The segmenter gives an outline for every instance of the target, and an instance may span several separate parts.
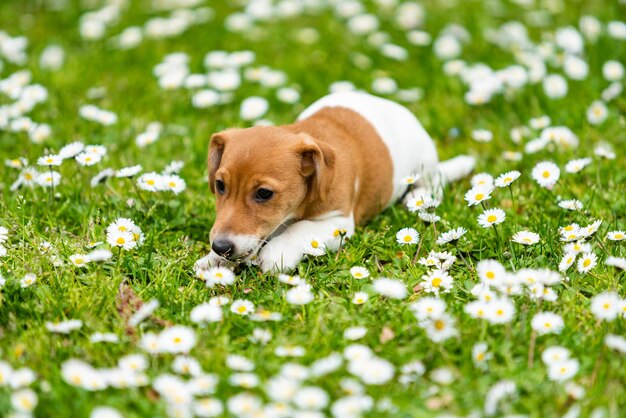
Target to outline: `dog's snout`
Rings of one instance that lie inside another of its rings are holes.
[[[219,255],[227,258],[233,255],[235,250],[235,247],[233,242],[229,240],[225,239],[216,239],[212,244],[212,250]]]

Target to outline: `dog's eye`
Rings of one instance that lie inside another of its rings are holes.
[[[216,189],[219,194],[223,194],[225,191],[225,185],[223,181],[221,180],[216,180],[215,185]]]
[[[257,190],[256,194],[255,199],[260,202],[263,202],[268,200],[273,196],[274,192],[270,190],[263,188],[261,188]]]

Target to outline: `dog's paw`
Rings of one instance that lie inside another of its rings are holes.
[[[212,267],[216,267],[218,266],[230,268],[234,268],[235,264],[223,258],[218,255],[212,250],[208,255],[196,261],[194,265],[194,270],[195,272],[207,270]]]
[[[280,236],[271,240],[264,246],[259,254],[259,262],[261,269],[264,273],[271,272],[275,273],[280,272],[293,270],[298,264],[304,256],[302,248],[301,242],[295,242]]]

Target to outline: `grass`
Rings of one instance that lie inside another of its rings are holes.
[[[348,33],[343,22],[326,9],[291,19],[274,19],[243,35],[223,30],[223,19],[238,8],[230,4],[212,3],[214,18],[172,39],[146,40],[132,50],[116,50],[107,39],[129,25],[142,25],[148,18],[165,14],[151,11],[147,1],[131,2],[101,41],[82,41],[77,22],[86,9],[71,0],[63,10],[51,11],[42,1],[6,0],[0,4],[0,27],[12,36],[23,34],[29,38],[27,67],[34,82],[46,86],[50,98],[29,114],[34,120],[50,124],[54,133],[42,146],[30,142],[25,134],[0,130],[1,159],[26,157],[33,165],[38,157],[76,139],[108,147],[108,157],[95,168],[65,162],[59,169],[63,179],[54,192],[41,188],[8,189],[19,171],[0,166],[0,225],[9,228],[8,254],[0,259],[0,272],[8,281],[0,291],[0,358],[14,368],[29,367],[38,375],[32,386],[40,398],[35,416],[87,416],[96,405],[110,405],[131,417],[165,415],[165,403],[147,388],[90,392],[67,385],[60,376],[60,365],[69,358],[79,358],[97,367],[113,367],[122,355],[139,352],[138,336],[164,327],[151,318],[130,334],[118,308],[120,283],[125,282],[141,300],[157,299],[161,305],[154,316],[170,323],[190,325],[189,310],[217,294],[244,299],[284,315],[282,322],[259,324],[225,311],[223,322],[196,329],[199,342],[191,353],[206,370],[221,377],[215,397],[225,400],[242,390],[227,384],[226,355],[236,353],[254,360],[261,382],[275,374],[289,360],[305,365],[351,344],[343,336],[344,329],[360,324],[369,330],[361,342],[397,366],[420,359],[428,372],[415,383],[404,387],[395,379],[384,385],[365,388],[375,400],[389,396],[397,409],[371,411],[369,417],[429,417],[445,413],[463,415],[482,410],[488,389],[503,378],[517,383],[517,395],[501,404],[501,413],[538,417],[561,416],[577,403],[584,417],[601,408],[614,418],[626,412],[624,357],[603,344],[606,333],[625,335],[624,318],[609,323],[596,320],[589,309],[591,296],[610,289],[623,295],[624,272],[603,264],[608,255],[626,257],[625,245],[604,240],[607,231],[626,228],[626,165],[623,154],[626,101],[622,96],[609,103],[610,117],[600,126],[591,126],[583,115],[607,84],[601,77],[602,62],[626,59],[625,43],[602,35],[597,44],[584,47],[591,74],[583,81],[568,80],[570,93],[563,99],[548,99],[539,84],[524,87],[513,97],[496,96],[488,105],[472,107],[462,100],[466,89],[457,78],[446,76],[430,47],[413,47],[377,6],[368,2],[367,9],[381,14],[381,25],[394,42],[410,50],[406,63],[386,59],[360,37]],[[252,267],[241,268],[235,286],[211,290],[193,276],[192,264],[209,251],[208,235],[214,218],[214,200],[207,186],[206,155],[210,134],[231,126],[249,126],[238,117],[242,98],[258,94],[271,101],[267,118],[278,124],[291,122],[310,102],[327,93],[330,83],[345,79],[366,90],[378,75],[389,75],[403,88],[419,86],[425,92],[421,101],[407,104],[436,141],[442,160],[465,152],[478,157],[477,172],[501,173],[513,169],[523,172],[510,194],[498,189],[488,204],[506,210],[508,220],[498,229],[502,242],[475,221],[481,210],[468,207],[463,199],[470,179],[449,186],[438,212],[443,219],[433,228],[397,204],[358,230],[342,252],[303,261],[296,271],[314,287],[316,300],[301,308],[285,302],[286,285]],[[510,270],[547,267],[555,271],[563,254],[557,228],[572,222],[587,224],[596,218],[604,221],[592,244],[599,265],[587,275],[568,270],[569,281],[555,287],[559,300],[541,307],[526,296],[516,298],[517,315],[509,326],[491,325],[471,318],[462,310],[478,277],[458,259],[450,271],[455,280],[453,291],[443,296],[461,335],[440,345],[429,341],[407,306],[424,295],[417,290],[401,303],[374,295],[370,280],[353,280],[348,271],[353,265],[365,265],[374,276],[400,278],[413,290],[427,269],[411,262],[416,247],[399,247],[394,234],[403,227],[414,227],[425,237],[419,256],[425,256],[440,232],[461,226],[469,229],[458,248],[472,266],[482,259],[496,258]],[[281,69],[301,92],[302,101],[292,106],[276,101],[274,90],[243,82],[231,104],[204,109],[194,109],[187,89],[161,90],[151,70],[166,54],[179,51],[189,54],[192,72],[201,72],[203,55],[214,49],[255,51],[256,64]],[[423,28],[434,36],[449,22],[464,25],[473,37],[460,58],[501,68],[513,63],[512,55],[483,40],[482,31],[513,19],[525,22],[534,41],[559,26],[576,25],[581,15],[592,14],[604,22],[623,18],[626,6],[613,1],[567,1],[560,13],[546,12],[547,25],[536,27],[524,9],[508,2],[424,2],[427,18]],[[523,149],[509,139],[509,130],[545,113],[556,124],[570,127],[582,141],[579,148],[565,151],[545,150],[514,163],[501,158],[502,151]],[[181,174],[189,186],[182,195],[138,193],[130,180],[114,179],[105,186],[90,188],[89,179],[101,168],[141,164],[145,171],[161,171],[172,159],[186,162]],[[111,261],[78,269],[68,264],[69,255],[86,251],[89,241],[104,241],[106,227],[119,216],[133,219],[145,232],[145,243],[133,251],[116,253]],[[569,159],[593,156],[593,146],[602,139],[615,146],[617,160],[597,159],[579,175],[563,173],[554,191],[542,190],[529,176],[538,161],[552,160],[562,167]],[[543,348],[557,344],[568,348],[581,365],[573,380],[586,390],[580,401],[568,396],[562,383],[550,381],[539,357]],[[541,310],[555,311],[566,321],[562,334],[537,337],[534,367],[529,368],[530,316]],[[117,113],[119,123],[106,127],[79,118],[77,109],[88,102]],[[40,70],[39,54],[51,42],[64,47],[67,61],[59,72]],[[165,125],[160,141],[140,150],[133,140],[153,120]],[[485,341],[494,355],[486,372],[476,368],[470,358],[473,344]],[[344,369],[310,383],[326,389],[333,400],[342,396],[339,380],[349,374]],[[84,327],[68,335],[48,333],[45,321],[83,319]],[[538,245],[523,247],[508,239],[521,228],[536,232],[543,238]],[[148,376],[171,371],[172,355],[150,356]],[[288,360],[273,355],[277,345],[305,346],[305,357]],[[65,264],[56,267],[37,249],[42,241],[50,241]],[[440,367],[450,368],[455,380],[450,386],[434,383],[429,372]],[[316,28],[321,39],[313,45],[298,43],[297,34],[304,26]],[[247,339],[257,326],[271,331],[274,338],[264,347]],[[89,343],[92,332],[112,332],[120,336],[120,344]],[[485,128],[494,132],[494,141],[480,144],[470,139],[472,129]],[[557,197],[583,201],[583,211],[569,212],[557,207]],[[11,389],[0,384],[0,416],[9,415]],[[370,301],[361,307],[350,303],[352,295],[360,289],[370,293]],[[23,290],[17,281],[28,272],[39,277],[36,284]],[[352,65],[355,51],[371,58],[368,69]],[[21,67],[5,62],[2,79]],[[94,88],[102,89],[98,99],[93,99]]]

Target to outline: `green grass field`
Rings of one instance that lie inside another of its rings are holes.
[[[528,1],[421,1],[421,8],[400,5],[401,1],[269,1],[246,8],[245,1],[110,1],[88,0],[2,0],[0,12],[0,228],[0,284],[0,416],[28,417],[117,416],[98,407],[113,407],[124,417],[183,416],[284,417],[424,417],[435,416],[626,417],[624,269],[609,264],[626,264],[626,242],[607,238],[607,233],[626,229],[626,101],[621,90],[626,52],[626,3],[615,1],[532,0]],[[503,209],[507,218],[495,227],[480,227],[481,204],[469,207],[463,196],[472,186],[469,178],[448,186],[434,223],[426,223],[399,202],[359,229],[339,253],[304,259],[295,273],[311,285],[314,299],[306,305],[291,305],[284,296],[290,286],[250,265],[238,269],[234,285],[209,287],[194,275],[193,262],[210,252],[209,232],[215,217],[214,200],[207,183],[206,157],[210,134],[226,128],[252,126],[239,111],[242,101],[255,95],[267,99],[270,110],[255,119],[287,124],[338,81],[403,103],[414,113],[435,140],[442,160],[464,153],[477,157],[476,173],[499,174],[517,169],[522,175],[507,188],[496,187],[483,207]],[[597,266],[574,264],[545,289],[517,281],[515,295],[500,295],[501,288],[478,296],[508,301],[515,314],[501,325],[474,318],[465,310],[476,298],[480,260],[495,259],[507,269],[510,281],[520,269],[558,269],[566,251],[560,228],[575,222],[583,227],[602,220],[596,233],[578,236],[583,252],[597,256]],[[416,262],[431,251],[448,251],[457,257],[447,272],[453,279],[450,291],[439,295],[458,332],[437,343],[424,324],[415,318],[413,304],[429,296],[422,277],[433,269]],[[140,190],[134,178],[111,178],[92,188],[90,179],[102,170],[141,165],[144,173],[161,172],[173,161],[183,161],[184,192]],[[191,320],[191,309],[217,296],[251,301],[259,309],[281,314],[281,321],[255,321],[223,307],[222,320],[199,325]],[[192,328],[196,338],[187,360],[174,353],[149,353],[140,342],[175,324]],[[96,165],[82,166],[69,157],[59,166],[38,165],[37,160],[75,141],[106,147],[107,153]],[[119,218],[131,218],[144,234],[143,243],[127,251],[107,243],[107,227]],[[568,127],[580,141],[562,147],[553,137],[537,143],[543,129],[534,118],[549,116],[548,125]],[[548,160],[559,166],[561,176],[550,191],[532,179],[534,166]],[[378,294],[372,283],[380,276],[401,280],[409,293],[399,300]],[[563,318],[563,330],[543,335],[530,324],[539,312],[553,312]],[[55,187],[14,183],[29,173],[26,164],[44,175],[55,170],[62,177]],[[116,123],[104,124],[79,116],[84,104],[115,112]],[[69,257],[96,249],[111,249],[112,258],[76,267]],[[221,75],[219,55],[204,59],[211,51],[253,51],[253,62],[245,53],[231,58],[232,71]],[[545,348],[564,346],[573,361],[555,364],[541,360]],[[153,121],[162,124],[158,140],[141,148],[135,141]],[[135,326],[128,323],[140,304],[158,300],[159,308]],[[434,243],[441,233],[461,226],[468,231],[455,245]],[[420,233],[421,245],[399,245],[395,234],[404,227]],[[82,326],[67,333],[51,332],[45,323],[81,319]],[[145,369],[133,372],[118,359],[136,353],[145,357]],[[591,303],[604,292],[615,292],[603,319]],[[540,242],[528,246],[510,241],[517,231],[539,233]],[[515,65],[521,67],[505,76],[470,68],[480,62],[497,71]],[[172,52],[189,58],[173,69],[159,64]],[[577,173],[568,173],[567,162],[590,157],[590,164]],[[583,208],[570,211],[558,206],[559,200],[580,200]],[[355,266],[366,267],[371,277],[357,280],[348,271]],[[93,342],[93,333],[114,333],[118,342]],[[548,74],[562,74],[568,86],[566,95],[559,94],[561,78],[551,84]],[[491,131],[492,141],[483,142],[472,138],[479,129]],[[71,358],[88,363],[73,374],[67,371]],[[360,290],[370,296],[362,306],[351,301]],[[327,357],[338,364],[323,371],[317,360]],[[471,82],[481,104],[467,103]],[[61,62],[50,45],[60,46],[64,56]],[[473,350],[479,342],[487,345],[486,354]],[[601,108],[588,110],[596,99],[606,102]],[[369,12],[374,18],[354,19]]]

